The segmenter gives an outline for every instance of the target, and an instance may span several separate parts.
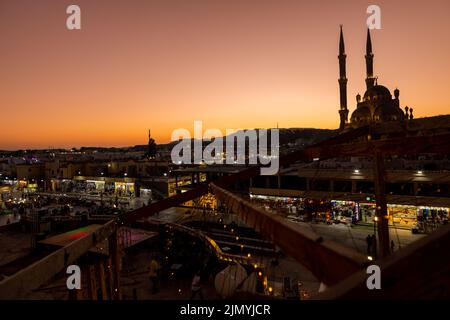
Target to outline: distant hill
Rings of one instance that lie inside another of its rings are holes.
[[[279,131],[279,140],[281,148],[292,147],[300,147],[309,145],[321,142],[334,136],[339,132],[336,130],[325,129],[305,128],[280,128]],[[160,150],[165,149],[171,149],[178,141],[165,144],[159,144],[158,147]],[[203,141],[203,146],[209,145],[210,141]],[[232,136],[237,134],[236,132],[228,137],[228,139]],[[135,146],[135,148],[140,148],[146,146]],[[223,137],[225,142],[226,137]],[[193,144],[194,139],[191,139]],[[259,132],[259,129],[255,129]]]
[[[280,129],[280,143],[282,146],[288,144],[305,145],[309,145],[321,142],[334,136],[339,132],[336,130],[325,129],[305,128],[290,128],[288,129]]]
[[[304,146],[317,143],[327,139],[337,134],[337,130],[306,128],[281,128],[279,138],[281,147]],[[86,147],[74,148],[74,150],[84,152],[145,152],[147,149],[147,145],[139,145],[123,147]],[[48,149],[27,149],[29,150],[6,151],[0,151],[0,155],[7,156],[21,156],[25,153],[31,153],[46,152]],[[171,142],[164,144],[158,144],[157,147],[160,150],[169,150],[178,142]],[[52,149],[51,152],[60,152],[65,151],[65,149]],[[208,140],[203,142],[204,145],[209,144]]]
[[[338,130],[308,128],[280,128],[279,140],[281,146],[294,145],[302,146],[314,144],[330,138],[337,134]],[[96,150],[100,152],[132,152],[147,151],[147,145],[134,145],[136,146],[122,147],[83,147],[79,149],[82,151],[91,151]],[[178,141],[161,144],[157,144],[159,150],[166,149],[171,149]],[[210,143],[209,141],[204,141],[203,144],[206,145]]]

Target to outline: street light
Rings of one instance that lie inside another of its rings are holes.
[[[378,218],[376,215],[374,218],[374,236],[376,233],[376,223],[377,225]]]
[[[376,258],[377,254],[377,244],[376,229],[376,225],[378,221],[378,217],[376,215],[374,218],[374,246],[375,251],[374,249],[374,255]]]

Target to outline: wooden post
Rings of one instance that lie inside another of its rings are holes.
[[[97,300],[97,288],[95,266],[90,264],[88,267],[88,278],[89,294],[89,298],[92,300]]]
[[[107,273],[109,288],[109,299],[112,300],[113,300],[114,294],[114,280],[113,269],[112,264],[113,266],[113,260],[111,256],[109,256],[107,263]]]
[[[388,256],[390,253],[389,230],[388,222],[387,205],[386,194],[385,177],[384,162],[383,157],[380,151],[376,149],[374,156],[374,180],[376,203],[376,217],[379,219],[376,223],[378,229],[377,234],[378,241],[377,249],[381,256],[382,257]]]
[[[106,284],[105,271],[105,264],[103,260],[101,260],[97,265],[99,277],[99,283],[101,291],[101,294],[102,300],[106,300],[107,296]]]
[[[89,285],[87,285],[87,282],[83,275],[89,272],[89,269],[83,265],[81,267],[81,275],[82,273],[81,280],[81,289],[77,289],[67,290],[68,292],[68,299],[71,300],[82,300],[85,296],[89,297]]]
[[[68,299],[71,300],[81,300],[83,299],[82,294],[82,290],[75,289],[73,290],[68,290]]]
[[[112,277],[113,291],[112,300],[119,300],[120,298],[120,256],[119,252],[118,243],[117,230],[109,238],[109,253],[112,261],[111,266],[113,278]]]

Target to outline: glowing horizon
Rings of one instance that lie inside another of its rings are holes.
[[[91,146],[106,147],[142,145],[146,143],[148,128],[157,143],[168,143],[173,129],[184,128],[193,131],[193,120],[203,120],[204,129],[273,128],[312,128],[335,129],[339,126],[338,48],[339,25],[343,23],[347,57],[348,105],[350,113],[356,108],[356,93],[364,94],[365,64],[364,57],[368,1],[354,0],[339,2],[328,0],[306,2],[290,0],[231,0],[224,2],[204,0],[114,0],[106,1],[26,0],[20,1],[0,0],[0,36],[2,43],[0,66],[2,125],[0,149],[5,150]],[[450,68],[450,21],[447,16],[450,6],[448,0],[416,1],[376,1],[382,10],[382,30],[372,30],[375,74],[379,77],[378,82],[392,90],[399,87],[401,106],[413,107],[415,118],[450,113],[450,102],[447,98]],[[82,31],[68,31],[65,27],[66,7],[74,2],[82,9]]]

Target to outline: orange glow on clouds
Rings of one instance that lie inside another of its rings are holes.
[[[202,120],[206,129],[273,127],[304,127],[335,128],[339,125],[338,52],[339,24],[344,24],[347,58],[348,95],[350,113],[355,109],[355,94],[364,92],[365,67],[364,62],[366,9],[369,1],[230,0],[224,1],[196,0],[122,0],[118,1],[0,0],[0,48],[1,128],[0,149],[88,146],[118,146],[146,144],[148,127],[157,142],[168,142],[173,129],[182,127],[193,131],[193,120]],[[450,113],[450,101],[448,97],[450,65],[450,21],[447,16],[450,9],[448,0],[414,1],[394,1],[376,1],[382,11],[382,29],[372,32],[375,57],[374,67],[380,83],[391,89],[399,88],[401,104],[413,107],[416,117]],[[68,31],[65,27],[66,7],[74,2],[82,8],[82,31]]]

